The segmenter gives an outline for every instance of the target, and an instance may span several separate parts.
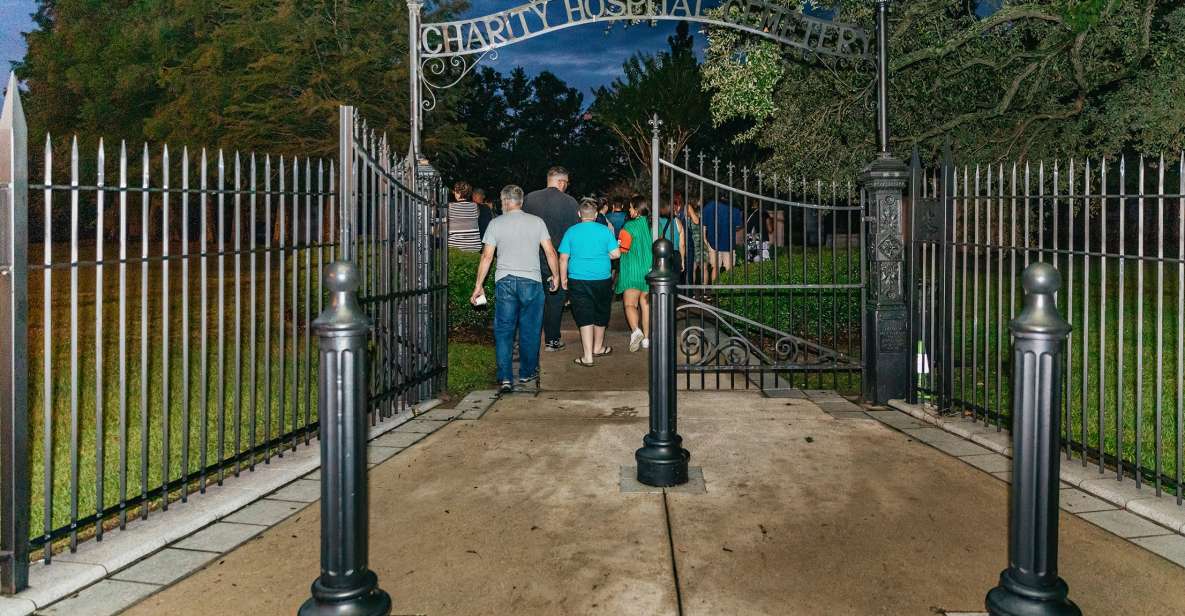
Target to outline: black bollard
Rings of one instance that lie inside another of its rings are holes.
[[[1081,616],[1081,610],[1068,599],[1068,586],[1057,574],[1059,499],[1059,413],[1062,378],[1061,352],[1071,327],[1057,312],[1054,296],[1061,286],[1060,275],[1054,267],[1045,263],[1035,263],[1025,270],[1022,281],[1026,294],[1022,311],[1010,326],[1014,337],[1013,358],[1013,474],[1011,486],[1009,530],[1009,567],[1000,574],[1000,584],[988,593],[985,603],[989,613],[996,616]]]
[[[676,287],[678,276],[673,267],[674,249],[673,243],[666,239],[660,239],[653,244],[654,266],[647,278],[650,290],[651,317],[650,380],[650,430],[643,440],[644,446],[635,453],[638,468],[637,481],[653,487],[671,487],[688,482],[689,451],[682,448],[682,439],[677,432],[675,364],[676,359],[675,322]]]
[[[322,472],[321,493],[321,573],[312,585],[312,596],[300,607],[299,616],[388,616],[393,608],[389,595],[378,587],[377,575],[368,568],[367,410],[368,406],[366,345],[372,324],[356,301],[360,275],[352,263],[338,261],[327,266],[324,275],[325,287],[330,294],[330,303],[312,325],[319,339],[319,404]]]

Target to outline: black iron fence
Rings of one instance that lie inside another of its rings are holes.
[[[422,173],[413,189],[402,182],[412,172],[344,108],[342,159],[330,161],[213,150],[97,142],[92,149],[46,136],[42,152],[29,152],[17,88],[11,86],[0,126],[1,302],[4,400],[0,401],[0,549],[4,550],[3,591],[14,592],[23,586],[28,553],[36,550],[48,564],[55,550],[68,548],[170,504],[308,443],[317,436],[316,359],[310,325],[324,305],[321,270],[339,256],[356,260],[363,275],[362,300],[374,321],[371,418],[379,422],[436,393],[445,383],[444,227],[438,178]]]
[[[658,218],[662,233],[680,249],[682,275],[677,320],[677,365],[680,386],[687,389],[780,388],[818,388],[859,391],[862,371],[861,336],[865,286],[863,196],[853,185],[781,177],[736,167],[686,149],[678,156],[669,148],[666,157],[656,161],[663,175],[663,189],[655,207],[677,203],[683,207],[676,234],[668,231],[669,219]]]
[[[1061,408],[1062,442],[1069,459],[1160,494],[1166,491],[1182,501],[1185,317],[1185,155],[1174,159],[1133,157],[960,166],[950,162],[924,170],[915,153],[912,178],[911,267],[913,338],[917,347],[916,398],[946,411],[963,413],[1004,430],[1011,423],[1008,324],[1021,305],[1020,273],[1033,261],[1055,264],[1065,282],[1057,302],[1073,329],[1064,351],[1065,377]]]

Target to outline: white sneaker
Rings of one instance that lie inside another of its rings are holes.
[[[641,345],[644,337],[642,330],[634,330],[631,335],[629,343],[629,348],[630,352],[637,352]]]
[[[644,349],[649,349],[650,347],[650,342],[648,338],[642,340],[641,347]]]

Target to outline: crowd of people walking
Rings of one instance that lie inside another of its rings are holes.
[[[703,205],[684,202],[681,194],[661,203],[658,212],[651,212],[651,198],[642,195],[607,199],[586,198],[580,202],[567,193],[571,177],[563,167],[549,169],[545,188],[527,194],[517,185],[506,186],[499,195],[500,215],[480,192],[461,180],[453,186],[449,213],[449,247],[481,253],[471,300],[475,306],[489,303],[483,287],[492,267],[494,278],[494,332],[498,382],[503,393],[538,380],[540,351],[557,353],[567,347],[561,336],[563,315],[568,307],[580,333],[581,353],[572,360],[575,365],[592,369],[600,359],[615,352],[605,341],[615,297],[620,295],[630,333],[629,352],[649,349],[649,289],[645,278],[652,266],[651,248],[655,223],[660,236],[673,242],[682,280],[691,285],[714,283],[722,271],[733,268],[738,237],[746,226],[742,211],[721,198]],[[513,358],[517,348],[518,380],[514,379]]]

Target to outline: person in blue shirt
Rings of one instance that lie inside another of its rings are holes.
[[[704,207],[702,213],[702,220],[708,251],[708,263],[711,269],[709,282],[714,283],[722,271],[734,268],[735,258],[734,254],[737,231],[744,226],[744,218],[741,211],[722,198],[708,202]]]
[[[618,240],[608,226],[597,222],[598,208],[595,202],[587,201],[579,207],[580,223],[569,228],[565,234],[559,248],[560,258],[559,264],[561,286],[567,290],[571,303],[572,313],[580,332],[583,351],[582,357],[573,360],[577,365],[588,367],[595,366],[595,358],[612,354],[612,348],[604,345],[604,335],[609,322],[613,297],[612,260],[620,257]]]

